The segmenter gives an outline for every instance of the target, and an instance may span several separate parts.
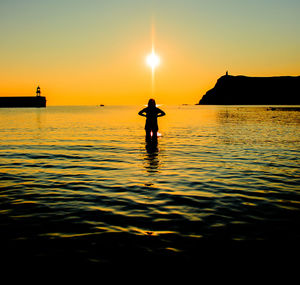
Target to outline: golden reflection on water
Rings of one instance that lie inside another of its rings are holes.
[[[160,136],[155,140],[145,140],[145,119],[137,115],[142,106],[104,107],[49,107],[45,109],[0,110],[0,167],[1,183],[0,201],[4,201],[1,205],[0,214],[5,217],[2,227],[15,222],[15,231],[8,234],[16,239],[45,237],[67,239],[71,238],[78,239],[86,237],[80,246],[97,242],[102,233],[129,234],[129,240],[134,237],[137,244],[144,238],[155,238],[160,247],[177,253],[191,242],[197,243],[200,239],[212,237],[216,239],[266,239],[276,234],[293,237],[299,216],[299,112],[288,112],[247,107],[210,106],[160,106],[167,114],[158,120]],[[103,245],[115,246],[109,238]],[[18,229],[21,224],[25,224],[23,232]]]
[[[145,159],[145,168],[148,173],[153,173],[158,172],[158,171],[160,164],[159,157],[158,138],[156,139],[149,139],[145,138],[145,147],[146,151],[144,159]]]

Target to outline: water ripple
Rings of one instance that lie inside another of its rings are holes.
[[[30,116],[41,116],[36,126],[23,119],[21,110],[16,113],[13,120],[8,117],[0,123],[0,130],[3,134],[0,140],[0,227],[6,229],[1,238],[5,244],[9,240],[17,250],[34,249],[34,256],[50,257],[50,248],[56,255],[63,251],[65,256],[75,251],[80,259],[98,262],[120,257],[120,253],[129,251],[144,255],[189,257],[203,240],[296,240],[300,238],[298,231],[300,216],[300,150],[300,135],[296,112],[277,112],[278,123],[265,109],[253,112],[247,109],[231,108],[201,109],[197,106],[187,109],[168,109],[169,118],[161,128],[162,136],[158,140],[158,144],[147,148],[142,124],[137,130],[138,123],[133,115],[133,109],[112,109],[105,115],[91,107],[76,111],[73,117],[66,116],[64,109],[46,108],[47,118],[33,112]],[[122,112],[124,121],[104,126],[101,121],[109,122],[108,117],[115,116],[116,110]],[[73,124],[73,120],[82,122],[76,131],[69,128]],[[57,121],[58,114],[64,118],[63,124]]]

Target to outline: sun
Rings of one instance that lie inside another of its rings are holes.
[[[151,51],[153,52],[146,57],[146,63],[152,68],[152,72],[158,65],[159,67],[160,61],[160,59],[158,55],[153,51]]]

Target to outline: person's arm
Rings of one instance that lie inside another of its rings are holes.
[[[161,117],[166,115],[165,112],[158,108],[158,110],[157,117]]]
[[[138,115],[146,117],[146,113],[145,108],[141,110],[138,114]]]

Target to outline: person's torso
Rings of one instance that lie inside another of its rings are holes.
[[[157,108],[148,108],[150,107],[146,108],[146,124],[150,124],[152,125],[157,124],[157,116],[159,112],[159,109]]]

